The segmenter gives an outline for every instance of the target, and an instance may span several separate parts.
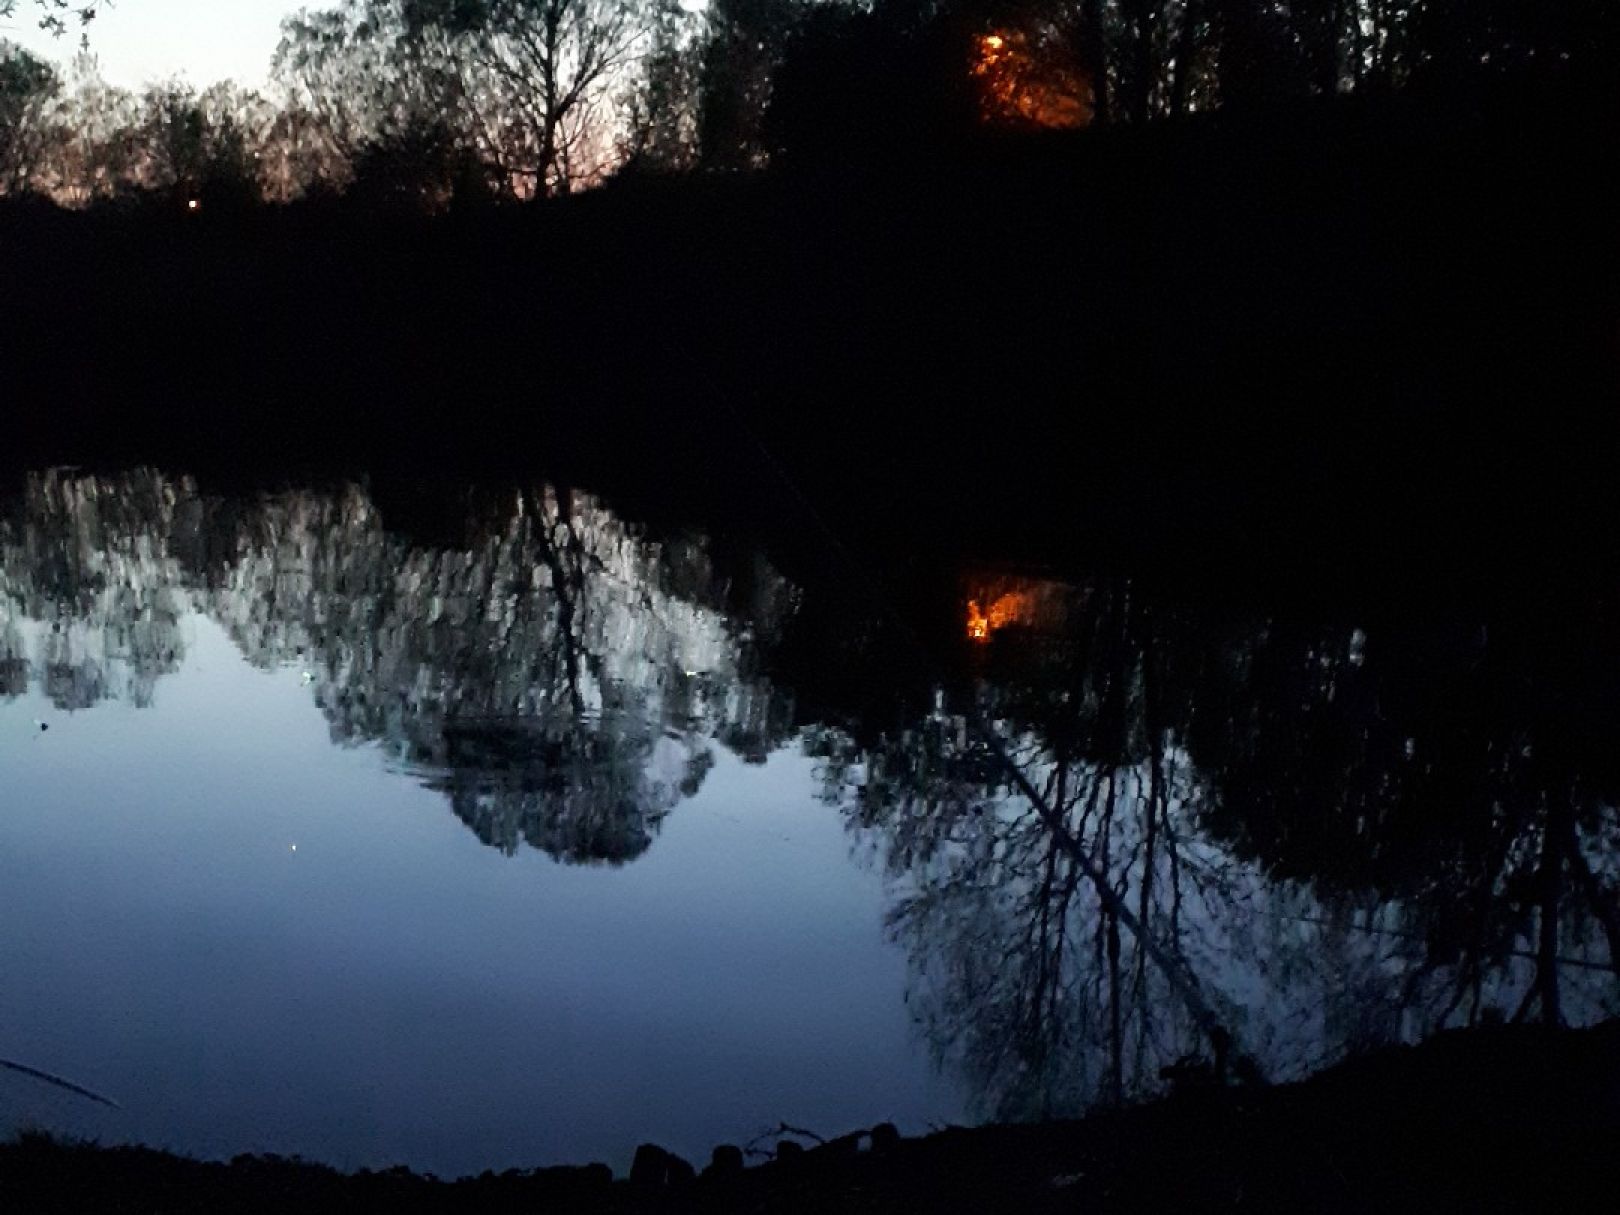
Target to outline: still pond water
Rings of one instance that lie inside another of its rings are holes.
[[[1598,612],[1550,622],[1313,620],[1153,596],[1127,583],[964,570],[888,624],[867,597],[793,584],[768,557],[622,516],[601,499],[537,486],[478,495],[427,532],[397,527],[359,486],[220,496],[176,475],[32,474],[0,504],[0,1054],[108,1094],[116,1110],[0,1069],[0,1121],[214,1156],[277,1151],[353,1168],[404,1163],[444,1175],[600,1158],[622,1171],[637,1143],[652,1140],[702,1163],[715,1142],[746,1143],[783,1120],[829,1135],[891,1119],[909,1133],[946,1123],[1065,1114],[1162,1090],[1161,1067],[1206,1050],[1217,1021],[1266,1079],[1295,1078],[1368,1046],[1498,1017],[1585,1023],[1615,1012],[1620,758],[1614,627]]]

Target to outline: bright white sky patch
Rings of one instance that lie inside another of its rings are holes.
[[[323,7],[317,0],[217,0],[115,0],[90,26],[90,45],[108,82],[133,89],[151,81],[181,75],[200,88],[227,77],[252,88],[264,86],[283,17],[302,7]],[[37,29],[37,12],[28,0],[24,0],[0,29],[0,36],[64,65],[78,50],[78,37],[73,33],[57,40]]]

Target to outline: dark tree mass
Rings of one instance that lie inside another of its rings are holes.
[[[827,0],[718,0],[695,12],[672,0],[347,0],[286,18],[269,97],[226,86],[155,85],[138,97],[100,83],[90,56],[63,74],[16,47],[5,51],[1,134],[6,195],[37,191],[69,206],[174,189],[193,196],[211,186],[281,201],[358,187],[367,196],[437,212],[455,201],[541,198],[601,184],[615,175],[758,169],[780,158],[852,161],[908,157],[978,134],[1141,123],[1203,112],[1298,107],[1313,97],[1459,88],[1497,79],[1528,88],[1548,76],[1607,74],[1615,52],[1616,14],[1603,0],[1425,0],[1405,5],[1365,0],[1061,0],[877,0],[869,5]],[[35,8],[48,27],[90,29],[95,7],[50,0]],[[175,127],[183,128],[189,156],[175,160]]]

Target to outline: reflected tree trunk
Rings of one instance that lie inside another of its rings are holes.
[[[1567,850],[1571,870],[1592,913],[1602,928],[1608,944],[1610,968],[1620,977],[1620,901],[1613,892],[1606,889],[1592,870],[1576,842],[1572,840]]]
[[[1562,899],[1565,844],[1572,833],[1569,801],[1556,792],[1550,798],[1541,864],[1542,902],[1540,914],[1537,974],[1542,1020],[1553,1027],[1561,1024],[1558,953],[1560,908]]]

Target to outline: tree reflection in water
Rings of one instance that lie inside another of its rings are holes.
[[[939,689],[896,658],[883,628],[833,597],[801,595],[762,560],[725,570],[701,537],[654,540],[588,496],[534,488],[478,503],[460,543],[417,544],[385,528],[373,500],[356,487],[228,500],[151,472],[104,479],[58,472],[34,476],[0,519],[0,697],[38,690],[64,711],[118,697],[145,706],[185,656],[186,620],[199,613],[221,623],[254,665],[298,666],[339,745],[373,743],[436,790],[483,842],[511,853],[526,845],[566,861],[622,863],[645,852],[665,815],[700,788],[721,746],[754,763],[793,739],[818,760],[818,788],[888,875],[890,932],[910,956],[909,1007],[940,1064],[963,1078],[985,1116],[1023,1118],[1069,1113],[1159,1090],[1164,1070],[1230,1031],[1251,1077],[1290,1078],[1369,1046],[1496,1018],[1581,1023],[1615,1011],[1620,940],[1620,747],[1620,630],[1601,604],[1477,623],[1324,625],[1182,606],[1117,580],[1085,585],[984,578],[963,589],[957,669]]]
[[[249,660],[262,668],[298,664],[339,744],[379,742],[406,768],[447,794],[453,809],[483,841],[511,853],[521,842],[570,862],[622,862],[643,853],[669,809],[696,790],[713,761],[712,745],[734,739],[751,760],[780,743],[791,723],[783,700],[750,669],[752,649],[779,629],[793,602],[790,587],[767,568],[757,568],[748,619],[723,611],[729,585],[698,539],[657,542],[633,530],[592,498],[543,488],[508,495],[483,512],[463,547],[423,547],[388,532],[370,498],[353,485],[331,493],[291,492],[242,501],[204,497],[191,482],[145,472],[110,479],[54,472],[29,478],[22,500],[0,522],[0,664],[6,696],[22,694],[33,675],[57,709],[82,709],[111,697],[149,705],[159,677],[177,670],[185,650],[183,618],[200,612],[223,624]]]
[[[1585,1023],[1616,1010],[1615,765],[1614,629],[1594,617],[1572,635],[1568,615],[1544,628],[1326,629],[1173,608],[1119,581],[1068,589],[1066,611],[1051,610],[1055,584],[1029,584],[1018,601],[1048,604],[1031,622],[1006,621],[987,646],[969,644],[979,677],[901,728],[858,740],[859,729],[811,729],[805,746],[820,759],[823,792],[885,864],[894,894],[888,926],[911,956],[910,1007],[940,1062],[963,1072],[985,1116],[1020,1118],[1069,1113],[1161,1089],[1163,1070],[1189,1054],[1209,1054],[1205,1007],[1271,1078],[1290,1078],[1377,1043],[1417,1038],[1444,1026],[1503,1018]],[[1009,595],[1005,586],[967,595],[967,637],[983,637],[984,604]],[[998,750],[1019,766],[1051,816],[1015,786]]]

